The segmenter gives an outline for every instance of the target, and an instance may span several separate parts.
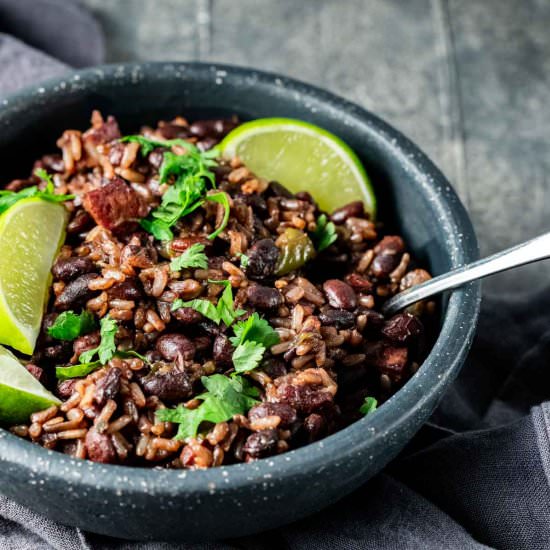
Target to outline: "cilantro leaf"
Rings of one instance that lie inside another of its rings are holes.
[[[228,196],[225,192],[221,191],[220,192],[208,195],[206,195],[206,200],[212,201],[221,204],[224,208],[224,215],[221,223],[217,229],[212,233],[208,237],[208,239],[213,240],[224,230],[227,225],[229,219],[230,211],[230,205],[229,201]]]
[[[83,363],[91,363],[93,358],[97,353],[100,364],[105,365],[114,355],[116,350],[115,337],[117,330],[117,323],[108,315],[100,320],[100,344],[95,348],[86,351],[80,354],[79,360]]]
[[[210,283],[222,284],[225,286],[224,290],[218,301],[217,308],[220,317],[229,328],[238,316],[244,315],[246,311],[240,309],[236,310],[234,309],[232,289],[230,281],[226,280],[221,281],[209,280]]]
[[[175,300],[172,305],[171,311],[177,310],[182,307],[191,307],[212,321],[219,325],[222,320],[229,328],[234,321],[238,317],[247,313],[243,310],[234,310],[231,282],[227,280],[209,280],[210,283],[223,284],[225,287],[223,293],[219,298],[216,306],[209,301],[204,299],[196,299],[185,302],[180,299]]]
[[[148,154],[156,147],[168,147],[174,145],[179,145],[187,149],[186,154],[179,155],[169,151],[164,152],[163,161],[159,170],[159,177],[160,183],[172,183],[161,198],[161,204],[146,218],[140,221],[141,226],[147,231],[151,233],[159,240],[170,240],[174,238],[171,228],[179,219],[191,213],[203,204],[209,186],[215,188],[215,175],[210,169],[217,164],[213,157],[218,153],[212,151],[202,152],[194,145],[184,140],[174,140],[160,141],[152,140],[143,136],[127,136],[121,141],[134,141],[140,143],[142,150],[142,154]]]
[[[150,364],[148,359],[146,357],[134,350],[128,350],[124,351],[116,351],[114,355],[114,356],[122,358],[128,358],[133,357],[141,359],[144,363],[149,364]]]
[[[251,315],[246,320],[237,322],[233,327],[235,336],[229,338],[235,347],[247,341],[253,341],[267,348],[277,344],[280,340],[278,333],[272,328],[266,320],[262,318],[256,312]]]
[[[266,348],[262,345],[253,341],[246,341],[243,343],[238,345],[232,355],[232,361],[236,372],[247,372],[256,368],[262,359]]]
[[[236,414],[244,414],[259,401],[253,398],[258,396],[257,390],[251,386],[247,380],[235,374],[230,377],[219,374],[215,374],[208,377],[202,377],[201,381],[207,391],[196,398],[203,402],[195,409],[188,409],[181,405],[174,409],[160,409],[156,411],[156,415],[159,420],[180,424],[175,439],[184,439],[197,436],[198,431],[202,422],[220,423],[229,420]]]
[[[140,224],[143,229],[154,236],[157,240],[161,241],[173,239],[173,234],[171,230],[169,224],[159,219],[153,219],[145,218],[140,220]]]
[[[104,366],[100,360],[69,366],[56,366],[56,378],[61,381],[73,378],[80,378],[86,376],[98,368]],[[113,355],[113,357],[127,358],[134,357],[141,359],[144,363],[149,364],[149,362],[146,357],[133,350],[126,351],[116,351]]]
[[[68,379],[85,377],[86,376],[98,368],[102,366],[100,361],[94,361],[92,362],[84,363],[71,366],[56,366],[56,376],[59,381],[67,380]]]
[[[71,311],[66,311],[60,314],[51,326],[47,330],[48,334],[52,337],[59,340],[71,341],[80,336],[88,333],[96,328],[96,324],[94,316],[89,312],[85,310],[78,314]]]
[[[242,253],[241,252],[238,256],[240,260],[240,267],[244,269],[245,269],[248,267],[249,263],[249,257],[246,255]]]
[[[204,253],[205,246],[199,243],[195,243],[184,251],[180,256],[173,259],[170,264],[171,271],[179,271],[185,268],[197,268],[208,269],[208,261],[207,257]]]
[[[217,324],[219,324],[221,319],[219,316],[218,311],[215,305],[211,302],[205,299],[196,299],[186,302],[181,299],[176,299],[173,303],[171,309],[173,311],[183,307],[188,307],[193,309],[197,311],[207,318],[213,321]]]
[[[35,174],[46,182],[46,187],[44,191],[39,190],[37,186],[31,186],[16,192],[5,190],[0,190],[0,215],[19,201],[26,198],[35,197],[51,202],[62,202],[74,199],[74,195],[65,195],[55,194],[53,181],[50,175],[43,169],[36,169]]]
[[[35,170],[34,174],[42,180],[47,183],[46,187],[45,192],[52,194],[53,194],[55,189],[53,179],[51,175],[47,173],[45,169],[41,168],[39,168]]]
[[[366,396],[364,401],[359,410],[363,415],[366,415],[376,410],[378,404],[377,400],[373,397],[369,396]]]
[[[316,247],[317,251],[321,251],[327,248],[338,239],[335,226],[333,222],[328,222],[326,214],[323,214],[318,217],[316,224],[317,226],[315,231],[311,233],[311,237]]]
[[[237,322],[233,326],[234,336],[229,338],[231,342],[236,348],[232,356],[233,364],[237,372],[243,372],[252,370],[258,366],[267,348],[278,343],[280,340],[278,333],[272,328],[266,320],[261,318],[256,311],[245,320]]]

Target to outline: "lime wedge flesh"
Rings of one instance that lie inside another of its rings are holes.
[[[50,269],[63,239],[67,216],[65,208],[59,204],[47,202],[37,198],[30,198],[19,201],[0,216],[0,343],[10,346],[26,354],[32,354],[36,342],[51,280]]]
[[[362,200],[368,213],[374,218],[376,210],[376,199],[368,177],[357,155],[342,140],[325,130],[312,124],[297,120],[282,118],[255,119],[238,127],[227,135],[220,145],[223,156],[227,158],[239,157],[250,170],[260,177],[280,183],[293,192],[308,190],[323,210],[330,212],[352,201]]]
[[[9,350],[0,346],[0,424],[10,425],[27,422],[31,413],[62,403],[54,395],[44,388],[37,379],[32,376]]]

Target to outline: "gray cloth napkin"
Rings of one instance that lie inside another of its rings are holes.
[[[90,534],[52,522],[0,496],[0,549],[5,550],[111,550],[262,549],[320,550],[329,549],[445,549],[456,550],[490,548],[517,550],[550,549],[550,405],[544,402],[550,398],[550,296],[539,295],[524,303],[502,300],[484,303],[478,336],[467,364],[429,423],[419,433],[401,455],[381,474],[338,504],[310,518],[271,532],[227,542],[199,544],[132,543]],[[97,26],[80,7],[57,0],[0,0],[0,31],[11,34],[0,34],[0,97],[23,86],[67,71],[67,65],[13,37],[17,36],[76,66],[98,63],[103,57],[103,43]],[[51,48],[51,37],[70,26],[75,30],[63,48]],[[44,7],[55,12],[40,18],[40,26],[30,14],[43,14]],[[72,58],[62,57],[68,47],[79,51]],[[41,26],[40,39],[33,31]]]

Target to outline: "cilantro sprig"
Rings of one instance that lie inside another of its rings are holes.
[[[316,228],[314,232],[310,233],[311,238],[318,252],[319,252],[327,248],[336,241],[338,237],[334,223],[328,221],[326,214],[321,214],[316,221]]]
[[[147,363],[147,358],[133,350],[121,351],[117,351],[116,346],[115,337],[118,329],[116,321],[108,315],[101,319],[100,324],[100,342],[98,346],[94,348],[81,353],[79,357],[80,363],[75,365],[67,366],[56,366],[56,376],[58,380],[65,380],[73,378],[78,378],[86,376],[98,368],[105,365],[115,356],[122,358],[136,357]],[[75,318],[80,317],[73,313],[74,317],[70,317],[72,324]],[[74,331],[71,324],[70,330]],[[66,328],[66,322],[62,328]]]
[[[366,416],[368,414],[373,412],[377,408],[378,404],[376,398],[370,396],[366,396],[368,397],[365,397],[364,402],[361,406],[359,410],[362,414]]]
[[[96,328],[96,324],[95,317],[88,311],[84,310],[79,315],[71,311],[66,311],[62,313],[57,317],[52,325],[47,329],[47,333],[53,338],[66,341],[71,341],[80,336],[88,333],[92,331]]]
[[[263,319],[255,312],[245,320],[238,322],[233,325],[234,336],[229,338],[231,342],[236,348],[232,356],[233,364],[236,372],[248,372],[256,368],[260,363],[267,348],[277,344],[280,340],[278,333],[273,329],[265,319]]]
[[[52,177],[43,169],[37,169],[34,174],[46,183],[45,190],[39,190],[38,186],[31,186],[23,189],[17,192],[6,190],[0,190],[0,215],[16,203],[22,199],[34,197],[51,202],[62,202],[74,199],[74,195],[69,195],[55,194],[55,189]]]
[[[224,289],[216,305],[205,299],[196,299],[189,301],[184,301],[180,299],[175,300],[172,305],[172,311],[176,310],[183,307],[189,307],[194,309],[218,325],[223,321],[227,327],[231,326],[235,319],[246,313],[246,311],[240,309],[234,310],[232,290],[230,281],[226,280],[210,280],[207,282],[224,285]]]
[[[199,243],[195,243],[188,248],[179,256],[173,259],[170,264],[170,271],[176,272],[188,268],[195,268],[208,269],[208,259],[204,252],[205,246]]]
[[[105,364],[114,356],[116,349],[115,336],[118,329],[116,321],[108,315],[101,319],[100,324],[100,342],[97,347],[86,351],[79,355],[79,360],[83,363],[91,363],[97,354],[100,363]]]
[[[96,361],[69,366],[60,366],[56,367],[56,378],[60,381],[62,381],[74,378],[81,378],[86,376],[98,368],[102,366],[100,360]]]
[[[124,142],[136,142],[140,144],[142,154],[147,155],[157,147],[165,148],[177,145],[186,149],[186,153],[180,156],[171,151],[165,151],[159,171],[159,183],[172,183],[163,196],[160,205],[146,218],[140,221],[141,226],[159,240],[173,240],[172,226],[181,218],[191,213],[204,204],[205,199],[218,202],[224,206],[225,212],[222,224],[208,238],[213,239],[226,227],[229,216],[229,202],[226,194],[221,192],[207,195],[208,189],[215,189],[215,176],[211,168],[217,165],[215,159],[219,154],[217,150],[201,151],[191,143],[181,139],[168,140],[164,141],[155,140],[139,135],[131,135],[120,139]]]
[[[215,374],[210,376],[201,378],[201,382],[207,391],[195,398],[203,402],[195,409],[188,409],[182,405],[172,409],[160,409],[156,411],[157,418],[161,421],[179,424],[175,439],[184,439],[196,436],[203,422],[217,423],[229,420],[236,414],[246,414],[250,408],[260,401],[255,398],[259,396],[259,390],[251,385],[249,381],[235,373],[230,377],[219,374]]]

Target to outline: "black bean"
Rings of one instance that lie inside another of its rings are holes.
[[[373,260],[371,266],[371,270],[374,275],[379,278],[387,278],[394,269],[398,266],[400,262],[400,258],[398,255],[390,254],[378,254]]]
[[[219,141],[219,137],[215,137],[211,136],[213,137],[206,137],[197,142],[197,147],[202,151],[206,151],[210,149],[216,145]]]
[[[385,336],[394,343],[398,343],[402,344],[407,343],[421,335],[423,331],[423,325],[419,318],[408,313],[400,313],[388,320],[385,324],[381,332]]]
[[[212,348],[212,343],[211,338],[207,336],[202,336],[201,335],[193,337],[193,342],[198,353],[207,351],[208,350]]]
[[[89,273],[80,276],[67,284],[63,290],[55,300],[55,307],[60,310],[66,310],[82,304],[92,297],[95,292],[88,289],[88,283],[98,277],[98,273]]]
[[[235,201],[241,201],[248,206],[252,207],[255,214],[264,217],[268,212],[266,200],[262,196],[255,193],[249,194],[240,193],[235,196]]]
[[[280,252],[272,239],[261,239],[255,243],[247,252],[248,260],[248,265],[246,269],[246,273],[249,278],[256,279],[263,279],[271,276],[274,272]]]
[[[321,438],[326,434],[327,428],[326,422],[324,418],[320,414],[313,413],[306,417],[303,424],[303,428],[307,435],[307,441],[310,443],[317,440]]]
[[[287,188],[278,182],[274,181],[270,181],[268,189],[268,194],[271,194],[273,196],[280,197],[293,198],[294,196]]]
[[[357,300],[355,292],[351,286],[344,282],[338,279],[329,279],[323,283],[323,289],[330,305],[335,308],[342,309],[351,310],[355,308],[357,304]]]
[[[287,374],[287,370],[285,362],[280,358],[269,355],[261,362],[261,369],[269,376],[273,379],[283,376]]]
[[[121,370],[113,367],[108,369],[108,370],[104,377],[97,382],[95,392],[94,390],[93,398],[99,407],[103,407],[109,399],[115,399],[120,390],[121,382]]]
[[[319,319],[323,325],[334,325],[338,328],[348,328],[354,325],[355,321],[355,315],[349,311],[342,309],[328,309],[328,310],[319,314]]]
[[[287,427],[294,423],[297,419],[297,415],[296,410],[286,403],[279,403],[263,402],[251,408],[248,413],[248,417],[252,422],[268,416],[277,416],[282,420],[278,427]]]
[[[354,201],[334,211],[331,216],[331,220],[336,224],[343,224],[348,218],[355,217],[364,217],[364,205],[362,201]]]
[[[192,390],[192,383],[191,378],[187,372],[173,367],[170,368],[160,369],[149,374],[142,379],[142,385],[146,394],[158,396],[160,399],[173,400],[185,399],[191,396]]]
[[[311,204],[315,204],[315,202],[312,196],[309,192],[305,191],[300,191],[295,194],[295,198],[307,202]]]
[[[283,300],[281,294],[278,289],[259,285],[252,285],[247,288],[247,298],[249,303],[253,306],[260,309],[273,309],[283,304]]]
[[[276,452],[277,448],[278,437],[277,430],[272,429],[258,431],[252,434],[247,438],[243,448],[243,451],[252,458],[259,458],[272,455]]]
[[[170,333],[168,334],[164,334],[156,341],[156,350],[168,361],[174,361],[180,357],[186,360],[192,360],[196,351],[195,345],[187,337],[182,334],[176,333]]]
[[[75,356],[78,357],[83,353],[94,348],[98,346],[100,342],[100,335],[99,331],[95,331],[86,335],[81,336],[77,338],[73,341],[73,351]]]
[[[394,255],[402,254],[405,250],[405,246],[404,242],[402,238],[398,236],[386,236],[375,246],[374,250],[375,254],[379,254]]]
[[[143,297],[143,290],[138,280],[134,279],[128,279],[120,283],[115,284],[109,289],[107,291],[109,299],[138,300]]]
[[[95,271],[95,266],[93,261],[88,258],[78,257],[71,257],[69,258],[59,258],[54,264],[52,268],[52,273],[55,279],[61,280],[67,282],[72,280],[79,276]]]
[[[172,314],[181,324],[186,325],[191,325],[199,323],[203,318],[202,314],[192,308],[188,307],[185,307],[174,310]]]
[[[366,310],[361,312],[361,314],[366,316],[367,320],[364,328],[362,332],[366,333],[370,335],[378,334],[382,328],[384,324],[385,320],[384,316],[380,313],[372,310]]]
[[[221,334],[215,337],[213,348],[213,358],[217,365],[224,366],[230,366],[232,363],[232,355],[235,348],[234,347],[229,340],[225,335]]]
[[[58,384],[56,391],[57,395],[62,399],[67,399],[73,394],[75,386],[79,379],[69,379],[63,381]]]
[[[102,463],[113,463],[116,459],[116,453],[113,445],[110,436],[106,434],[98,432],[95,427],[89,429],[86,435],[85,442],[88,458],[92,461]]]
[[[191,136],[191,132],[189,126],[183,126],[171,123],[165,122],[158,126],[158,131],[164,139],[185,139]]]
[[[191,124],[189,128],[190,132],[195,136],[200,138],[211,137],[222,137],[228,133],[239,124],[236,119],[232,118],[233,119],[224,119],[202,120],[197,121]]]
[[[70,235],[82,233],[91,227],[93,223],[91,216],[84,210],[80,209],[76,213],[68,224],[67,227],[67,233]]]

